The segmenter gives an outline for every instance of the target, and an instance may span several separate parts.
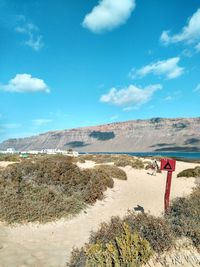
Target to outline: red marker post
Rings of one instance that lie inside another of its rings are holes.
[[[169,211],[169,204],[170,196],[171,186],[172,176],[172,172],[175,171],[176,161],[172,159],[161,159],[161,171],[165,171],[169,172],[167,174],[166,186],[164,200],[164,205],[165,213],[168,213]]]

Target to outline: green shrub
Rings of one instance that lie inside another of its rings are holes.
[[[166,218],[171,225],[172,228],[176,236],[180,237],[183,236],[190,238],[195,246],[199,249],[200,249],[200,186],[198,186],[193,192],[190,196],[183,198],[178,198],[174,200],[171,207],[170,212],[166,217]]]
[[[114,178],[122,180],[127,180],[127,177],[126,172],[114,165],[100,165],[95,167],[98,171],[100,170],[106,173],[111,177]]]
[[[194,167],[196,168],[192,168],[184,170],[179,173],[178,173],[177,177],[200,177],[200,167]]]
[[[138,267],[147,262],[152,254],[152,250],[149,244],[145,239],[141,238],[137,232],[132,232],[129,226],[125,223],[123,223],[120,235],[115,237],[114,240],[109,242],[105,244],[100,242],[100,241],[96,243],[88,244],[78,253],[76,249],[76,254],[74,253],[70,263],[69,262],[68,266],[73,267],[81,266],[90,267],[98,266],[105,267],[124,267],[133,266]],[[80,264],[80,258],[82,258],[82,265],[77,265],[78,262],[73,259],[78,256]]]

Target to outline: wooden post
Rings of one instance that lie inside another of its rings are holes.
[[[166,215],[169,211],[169,206],[170,196],[171,186],[172,176],[172,172],[170,171],[168,171],[167,175],[166,186],[165,190],[164,205],[165,213]]]
[[[170,196],[171,186],[172,176],[172,172],[175,171],[176,163],[176,161],[172,159],[161,159],[161,168],[160,166],[161,171],[167,171],[167,176],[165,192],[164,199],[164,210],[166,215],[169,211],[170,205],[169,206]]]

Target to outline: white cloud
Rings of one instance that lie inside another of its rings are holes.
[[[4,124],[0,125],[3,127],[1,128],[8,129],[16,129],[21,127],[22,125],[18,123],[7,123],[9,124]]]
[[[172,101],[174,98],[170,95],[167,96],[162,100],[167,101]]]
[[[170,34],[170,31],[163,31],[160,39],[161,41],[162,42],[167,45],[173,43],[183,42],[190,43],[194,43],[200,40],[200,9],[198,9],[192,16],[192,17],[188,19],[187,25],[183,27],[180,33],[173,35]]]
[[[89,29],[90,30],[95,33],[100,33],[106,31],[111,30],[125,23],[130,16],[136,5],[134,0],[101,0],[97,6],[95,6],[91,12],[85,16],[82,26]]]
[[[199,93],[200,89],[200,83],[199,83],[194,90],[194,92],[197,92],[198,91]]]
[[[172,79],[176,78],[180,76],[184,73],[184,68],[179,66],[178,64],[180,60],[180,58],[178,57],[173,57],[175,58],[170,58],[166,60],[158,61],[154,63],[152,63],[143,67],[138,70],[134,70],[134,69],[129,73],[129,77],[130,77],[133,79],[137,77],[143,77],[151,73],[158,76],[162,75],[166,76],[167,79]]]
[[[23,44],[30,47],[31,48],[36,51],[39,51],[44,45],[43,41],[43,37],[40,33],[40,31],[38,27],[32,23],[28,22],[24,16],[18,16],[18,23],[21,23],[15,29],[15,31],[26,36],[26,40],[24,40]]]
[[[53,120],[47,119],[36,119],[31,121],[33,122],[35,126],[42,126],[47,124],[51,122]]]
[[[17,74],[14,78],[9,81],[8,84],[4,85],[0,85],[0,89],[10,92],[37,92],[39,91],[50,92],[49,88],[48,87],[45,82],[41,79],[32,77],[30,74]]]
[[[114,115],[110,117],[110,121],[114,121],[118,119],[119,117],[119,115]]]
[[[130,87],[120,89],[118,90],[115,88],[110,89],[108,93],[101,96],[100,101],[106,103],[124,107],[125,112],[134,108],[137,108],[151,100],[152,97],[154,93],[158,90],[162,89],[162,87],[159,83],[155,85],[151,85],[146,87],[142,89],[133,85],[128,86]]]

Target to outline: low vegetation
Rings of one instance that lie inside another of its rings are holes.
[[[119,167],[131,166],[132,168],[139,169],[144,169],[144,164],[142,160],[133,158],[134,159],[128,158],[120,158],[122,159],[117,159],[119,160],[115,161],[115,165]]]
[[[130,166],[133,168],[140,169],[144,169],[144,164],[142,160],[132,156],[121,154],[99,154],[92,155],[94,154],[91,154],[87,155],[82,155],[81,158],[85,160],[91,160],[98,164],[111,163],[111,162],[115,164],[116,166],[121,167]]]
[[[70,262],[66,265],[69,267],[79,267],[108,266],[116,267],[123,266],[141,266],[150,259],[151,255],[154,253],[160,254],[171,249],[174,245],[177,238],[184,237],[190,238],[195,246],[200,249],[200,195],[200,187],[197,187],[191,195],[191,196],[184,198],[177,198],[172,204],[169,214],[162,218],[158,218],[147,214],[136,214],[131,212],[121,220],[119,217],[113,217],[109,223],[102,223],[99,230],[96,232],[92,232],[88,243],[80,249],[75,248],[72,252]]]
[[[183,198],[179,198],[174,201],[169,214],[166,219],[168,219],[167,220],[171,226],[175,235],[175,236],[180,237],[184,236],[185,237],[190,238],[195,246],[199,249],[200,249],[200,186],[198,186],[189,197]]]
[[[36,158],[33,160],[24,160],[23,163],[17,163],[9,166],[0,172],[0,220],[10,222],[8,223],[19,222],[24,222],[37,221],[44,222],[56,219],[79,212],[86,204],[92,204],[98,199],[102,199],[104,191],[109,187],[113,187],[114,181],[105,171],[98,169],[88,169],[82,170],[73,162],[73,158],[62,156],[53,156],[49,157]]]
[[[19,155],[5,154],[0,154],[0,161],[6,161],[15,162],[19,162],[20,160]]]
[[[200,177],[200,168],[199,166],[197,167],[184,170],[179,173],[178,173],[177,177],[196,177],[194,178]]]
[[[126,172],[114,165],[98,165],[94,168],[98,171],[102,171],[104,172],[109,176],[113,178],[123,180],[127,180],[127,177]]]

